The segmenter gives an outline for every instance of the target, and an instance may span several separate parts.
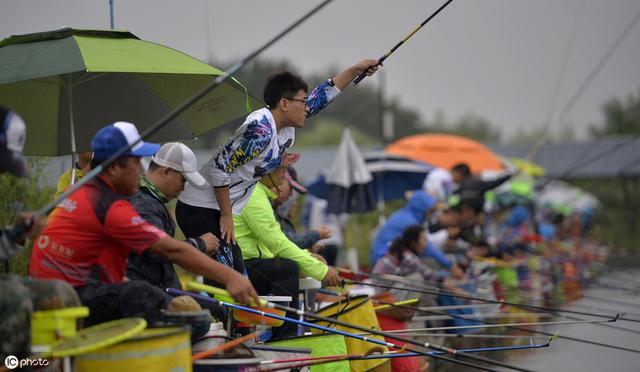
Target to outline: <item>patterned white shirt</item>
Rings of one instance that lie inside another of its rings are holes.
[[[257,181],[280,166],[281,156],[287,147],[292,146],[295,139],[295,128],[287,127],[278,131],[271,111],[267,108],[262,108],[251,113],[224,146],[218,149],[211,159],[203,166],[200,172],[212,187],[200,190],[187,183],[178,200],[189,205],[220,210],[215,196],[213,187],[229,186],[233,214],[239,214],[251,195]],[[338,88],[324,81],[308,95],[307,104],[310,110],[307,116],[315,115],[330,103],[340,92]]]

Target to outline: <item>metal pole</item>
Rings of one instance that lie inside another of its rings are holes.
[[[114,27],[114,19],[113,2],[115,0],[109,0],[110,19],[110,27],[113,31]]]

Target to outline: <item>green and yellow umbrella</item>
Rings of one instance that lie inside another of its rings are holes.
[[[191,96],[214,78],[224,72],[181,52],[155,43],[142,40],[127,31],[86,30],[65,28],[60,30],[13,36],[0,41],[0,103],[19,113],[26,121],[28,129],[25,153],[31,155],[56,156],[90,150],[90,139],[99,128],[116,121],[128,121],[136,124],[141,131]],[[160,142],[192,138],[245,115],[252,108],[261,106],[260,101],[250,96],[237,80],[232,79],[205,96],[154,135],[148,140]]]

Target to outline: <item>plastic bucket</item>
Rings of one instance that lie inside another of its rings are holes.
[[[335,334],[318,334],[313,335],[294,337],[268,343],[269,346],[273,345],[276,346],[311,349],[311,356],[316,357],[334,355],[342,355],[347,354],[347,347],[343,336]],[[315,365],[311,366],[311,372],[346,372],[350,371],[350,366],[348,361],[339,361],[330,363]]]
[[[56,310],[40,311],[34,312],[32,316],[31,331],[31,339],[33,345],[51,345],[61,339],[75,336],[77,332],[77,319],[89,316],[89,309],[86,307],[73,307]]]
[[[193,361],[193,370],[196,372],[207,372],[214,371],[218,372],[255,371],[262,359],[258,357],[244,344],[240,344],[204,359]],[[212,336],[200,341],[194,347],[194,353],[197,347],[199,351],[208,350],[216,346],[232,341],[233,339],[223,336]]]
[[[377,317],[370,299],[367,295],[360,295],[345,301],[335,303],[319,310],[317,314],[321,316],[336,319],[340,321],[371,329],[377,331],[381,330]],[[386,352],[388,348],[368,342],[363,341],[350,337],[345,337],[345,343],[349,354],[366,354],[374,348],[381,348]],[[350,361],[350,366],[352,371],[365,371],[376,367],[386,362],[386,359],[369,359],[371,360]],[[350,333],[360,333],[360,331],[326,322],[315,320],[310,321],[326,327],[332,327]],[[383,336],[367,335],[368,337],[385,343]],[[322,331],[312,328],[312,333],[319,333]]]
[[[192,371],[191,358],[190,333],[188,327],[147,328],[134,337],[122,342],[99,350],[78,356],[75,360],[75,371],[80,372],[107,372],[116,371],[120,372],[131,371],[139,372],[154,371]]]

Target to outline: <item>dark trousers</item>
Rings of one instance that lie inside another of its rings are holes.
[[[162,290],[144,281],[133,280],[127,282],[107,284],[92,282],[76,289],[82,303],[90,309],[90,314],[84,325],[89,326],[121,318],[136,317],[144,318],[150,326],[161,320],[161,310],[166,309],[173,297]],[[191,323],[192,342],[203,336],[209,329],[210,321],[196,322]]]
[[[89,326],[116,319],[131,317],[142,317],[150,324],[157,322],[160,318],[162,309],[166,308],[172,300],[171,296],[162,290],[144,281],[133,280],[127,282],[107,284],[92,282],[76,289],[82,303],[90,309],[90,314],[84,325]]]
[[[329,266],[335,266],[338,252],[338,248],[336,245],[332,244],[328,244],[323,247],[318,253],[320,255],[324,258]]]
[[[215,209],[193,206],[183,203],[178,200],[175,208],[176,219],[179,226],[185,237],[189,238],[198,237],[208,232],[213,233],[220,241],[220,245],[225,244],[221,238],[219,221],[220,219],[220,211]],[[233,255],[233,268],[238,272],[243,273],[245,268],[240,247],[237,244],[229,245]]]
[[[272,259],[253,259],[245,261],[245,265],[251,282],[259,295],[289,296],[292,298],[291,307],[298,308],[299,274],[299,268],[297,263],[289,259],[277,258]],[[296,335],[297,325],[286,321],[282,326],[273,329],[273,338],[282,338]],[[286,316],[297,320],[297,314],[288,312]]]

